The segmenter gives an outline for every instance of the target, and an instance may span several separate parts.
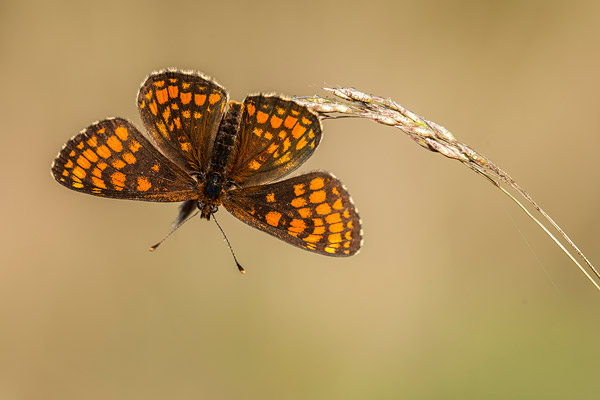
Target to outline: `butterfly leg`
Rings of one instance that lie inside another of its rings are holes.
[[[175,226],[180,224],[184,221],[198,208],[198,204],[199,204],[198,200],[186,200],[180,205],[179,209],[179,214],[175,222]]]

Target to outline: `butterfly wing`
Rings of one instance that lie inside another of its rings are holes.
[[[187,73],[176,71],[163,71],[150,75],[142,85],[139,91],[137,102],[141,118],[153,142],[160,151],[189,173],[205,171],[208,164],[210,151],[228,100],[228,95],[224,88],[208,78],[196,73]]]
[[[225,208],[240,220],[256,228],[266,232],[286,242],[310,251],[325,255],[336,256],[349,256],[358,252],[362,243],[361,221],[348,193],[339,180],[325,172],[313,172],[275,183],[232,190],[228,193],[229,197],[224,203]]]
[[[52,165],[52,174],[59,183],[68,188],[89,194],[114,198],[156,201],[179,201],[198,198],[196,183],[189,175],[159,152],[139,131],[134,125],[124,119],[116,118],[101,121],[90,126],[67,142]]]
[[[251,186],[272,181],[282,177],[296,169],[310,157],[316,149],[321,139],[321,125],[317,115],[305,107],[292,100],[273,95],[254,95],[246,98],[243,104],[243,108],[238,139],[233,151],[232,160],[228,170],[228,177],[234,181],[238,186]]]

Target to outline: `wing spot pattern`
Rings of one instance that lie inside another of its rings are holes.
[[[321,203],[325,201],[326,199],[326,194],[324,190],[318,190],[320,191],[316,191],[312,192],[309,196],[309,199],[311,203]]]
[[[95,176],[92,177],[92,182],[95,187],[101,189],[106,189],[106,187],[105,182],[101,179]]]
[[[310,185],[310,190],[316,190],[320,189],[324,187],[324,179],[320,177],[319,177],[311,180]]]
[[[336,210],[342,210],[344,208],[341,197],[339,198],[333,203],[332,208]]]
[[[168,86],[169,97],[174,98],[178,97],[179,91],[177,86]]]
[[[125,162],[119,159],[114,159],[111,164],[114,168],[119,169],[121,169],[126,165]]]
[[[148,191],[151,187],[152,186],[150,181],[145,177],[138,177],[137,180],[137,190],[140,191]]]
[[[111,157],[112,154],[108,148],[108,147],[103,144],[98,147],[96,152],[97,152],[98,156],[99,154],[102,158],[106,159],[110,157]]]
[[[306,199],[305,199],[301,197],[296,197],[291,201],[291,205],[296,208],[298,208],[306,206],[307,202]]]
[[[267,152],[271,154],[275,152],[279,146],[277,145],[279,144],[273,143],[268,147]]]
[[[111,135],[113,136],[108,137],[107,142],[108,146],[114,151],[116,152],[120,152],[124,149],[121,142],[115,135]]]
[[[298,142],[296,145],[296,150],[300,150],[305,147],[308,143],[305,137],[302,137]]]
[[[287,116],[285,120],[284,125],[287,129],[292,129],[296,124],[298,120],[298,119],[291,116]]]
[[[131,140],[130,145],[129,143],[129,148],[133,154],[134,153],[135,153],[140,149],[141,145],[140,143],[135,140]]]
[[[265,218],[268,224],[272,226],[277,227],[279,223],[281,217],[281,213],[273,211],[270,211],[266,216]]]
[[[80,155],[77,160],[77,164],[83,168],[88,169],[91,167],[91,164],[89,160],[82,155]]]
[[[297,124],[292,130],[292,136],[296,139],[300,138],[306,131],[306,128],[301,125]]]
[[[159,104],[163,104],[167,102],[168,100],[168,95],[166,87],[165,89],[163,89],[156,91],[156,97],[158,101]]]
[[[323,237],[320,235],[311,234],[309,235],[303,239],[305,242],[309,242],[310,244],[315,243],[317,243],[321,241]],[[316,246],[312,248],[316,248]]]
[[[294,192],[296,196],[300,196],[304,194],[305,192],[305,185],[303,184],[298,184],[293,186],[294,188]]]
[[[325,217],[325,222],[326,220],[327,224],[333,224],[341,222],[342,220],[339,213],[331,213]]]
[[[115,129],[115,133],[118,138],[123,141],[127,141],[128,139],[128,132],[126,128],[122,126],[120,126]]]
[[[325,233],[326,229],[324,226],[315,226],[312,233],[321,235]]]
[[[73,169],[72,173],[76,176],[81,179],[83,179],[85,178],[87,174],[86,173],[81,167],[77,166]]]
[[[111,178],[111,182],[116,190],[120,190],[119,191],[123,190],[125,183],[126,178],[124,174],[120,172],[115,172],[110,176]]]
[[[343,223],[340,222],[340,223],[333,224],[329,226],[329,231],[333,233],[337,233],[341,232],[345,229]]]
[[[83,154],[90,162],[94,163],[98,161],[98,157],[96,153],[92,150],[90,149],[86,149],[83,153]]]
[[[328,237],[328,241],[331,243],[338,243],[342,241],[342,238],[340,234],[338,233],[333,233],[335,234],[330,234]]]
[[[128,164],[133,164],[137,161],[135,156],[132,154],[128,152],[126,153],[124,153],[122,157]]]
[[[169,120],[171,115],[171,108],[167,106],[163,112],[162,116],[165,123],[168,123]]]
[[[158,113],[158,107],[156,102],[154,101],[152,101],[149,106],[151,113],[156,116]]]
[[[194,94],[194,101],[197,107],[198,106],[203,106],[206,100],[206,95],[204,94]]]
[[[91,147],[96,147],[97,145],[97,138],[96,136],[92,136],[91,138],[87,140],[87,144]]]
[[[312,216],[312,211],[310,208],[306,207],[305,208],[301,208],[297,210],[299,214],[302,218],[308,218]]]
[[[291,232],[302,233],[306,229],[306,225],[303,219],[292,219],[289,226],[288,231]]]
[[[265,113],[261,111],[258,111],[256,115],[257,115],[256,120],[257,118],[258,123],[262,124],[266,122],[269,116]]]
[[[330,213],[331,211],[331,210],[330,206],[326,203],[322,203],[316,207],[316,212],[321,215],[326,215]]]
[[[191,101],[191,92],[182,92],[180,95],[180,100],[183,105],[186,105],[190,103]]]
[[[283,121],[282,119],[274,115],[271,118],[271,124],[272,128],[276,129],[280,127]]]

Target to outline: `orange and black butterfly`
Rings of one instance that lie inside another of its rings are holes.
[[[361,222],[348,193],[339,180],[327,172],[314,172],[271,183],[294,171],[312,155],[321,140],[321,123],[316,114],[292,100],[273,95],[258,94],[246,97],[243,103],[228,100],[228,92],[214,81],[198,73],[169,70],[151,74],[140,87],[137,102],[142,121],[148,132],[150,141],[130,122],[122,118],[107,119],[93,124],[67,142],[52,165],[52,174],[59,183],[70,189],[94,195],[113,198],[163,202],[182,202],[177,222],[181,223],[197,209],[208,220],[221,204],[237,218],[288,243],[316,253],[334,256],[351,256],[361,248]]]

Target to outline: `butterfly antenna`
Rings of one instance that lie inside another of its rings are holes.
[[[245,274],[245,270],[240,264],[237,259],[229,241],[225,233],[218,222],[216,218],[214,212],[212,215],[213,219],[221,232],[226,242],[228,247],[230,250],[235,262],[237,267],[240,272],[240,273]]]
[[[196,212],[179,223],[160,241],[154,245],[149,248],[149,251],[153,251],[155,250],[165,241],[180,227],[185,223],[197,215],[199,211],[196,211]]]

